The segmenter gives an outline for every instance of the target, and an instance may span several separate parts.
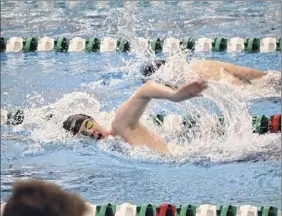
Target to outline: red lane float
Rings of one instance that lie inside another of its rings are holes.
[[[281,115],[274,115],[270,117],[269,128],[269,132],[272,133],[276,133],[280,131],[281,131]]]
[[[156,216],[176,216],[176,206],[169,204],[163,204],[156,209],[156,214],[157,212]]]

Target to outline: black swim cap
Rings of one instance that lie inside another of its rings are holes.
[[[157,60],[152,62],[151,62],[147,64],[141,69],[141,73],[145,76],[149,76],[151,75],[161,67],[161,65],[164,65],[165,64],[165,60]]]
[[[82,124],[84,120],[89,119],[93,119],[92,117],[87,115],[81,114],[78,114],[70,116],[63,122],[63,128],[68,131],[71,131],[73,134],[74,135],[78,133]]]

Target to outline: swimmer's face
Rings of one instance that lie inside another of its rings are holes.
[[[84,120],[80,128],[79,133],[83,135],[88,136],[90,137],[98,140],[103,139],[107,136],[108,133],[106,131],[99,123],[92,119],[88,119]]]

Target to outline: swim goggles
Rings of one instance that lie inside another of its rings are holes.
[[[93,126],[93,122],[91,120],[87,120],[85,123],[85,128],[88,130],[92,128]]]

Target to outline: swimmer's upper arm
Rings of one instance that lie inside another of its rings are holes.
[[[262,77],[266,75],[267,74],[263,72],[255,69],[253,68],[242,66],[236,65],[229,63],[224,63],[223,65],[224,69],[234,76],[242,80],[248,80],[257,79]]]
[[[113,127],[119,130],[128,127],[134,129],[138,123],[141,116],[144,112],[147,106],[151,99],[166,99],[175,102],[179,102],[187,99],[193,97],[198,96],[207,86],[206,81],[198,80],[181,86],[176,90],[161,84],[159,84],[153,81],[148,81],[133,94],[131,98],[120,106],[117,111],[115,118],[113,122]]]
[[[122,104],[118,109],[116,113],[114,121],[112,122],[112,126],[113,130],[118,130],[123,129],[126,127],[134,128],[139,121],[140,118],[144,112],[148,104],[152,98],[173,100],[173,94],[176,91],[171,88],[154,82],[155,81],[148,81],[143,85],[131,96],[129,100]]]

